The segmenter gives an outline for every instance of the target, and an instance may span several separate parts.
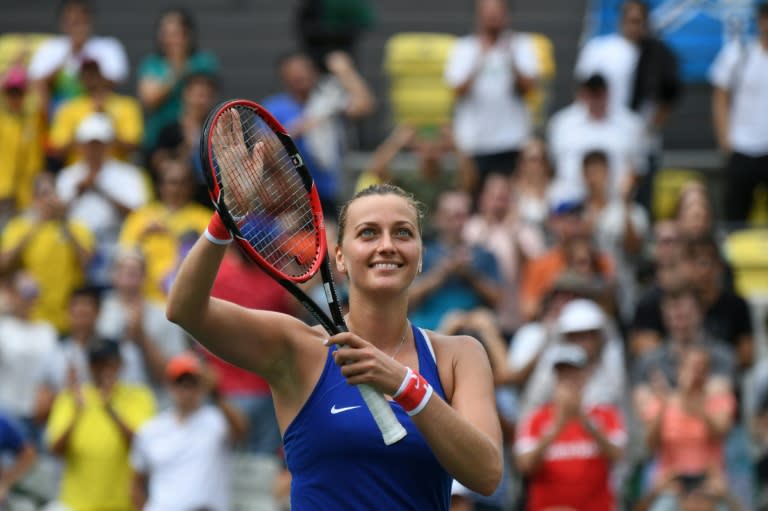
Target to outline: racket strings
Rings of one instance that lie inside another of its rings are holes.
[[[294,167],[293,159],[271,128],[251,109],[239,105],[234,116],[222,115],[212,131],[212,142],[214,166],[219,174],[225,203],[238,228],[240,234],[272,267],[289,276],[298,277],[309,273],[319,255],[319,235],[316,225],[316,219],[308,197],[308,193],[300,175]]]

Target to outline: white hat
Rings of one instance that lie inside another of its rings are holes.
[[[580,332],[603,329],[605,325],[605,319],[602,309],[593,301],[586,299],[574,299],[566,304],[561,311],[557,321],[557,327],[560,334],[565,334],[575,332]]]
[[[82,143],[93,141],[97,141],[107,143],[113,141],[115,135],[112,122],[108,115],[96,112],[91,114],[80,122],[77,128],[75,136],[77,142]]]
[[[573,344],[563,344],[555,346],[552,358],[552,367],[556,367],[559,365],[567,365],[580,368],[588,366],[588,357],[586,351],[580,346]]]

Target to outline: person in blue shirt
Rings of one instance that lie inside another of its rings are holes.
[[[334,263],[337,270],[346,276],[349,288],[348,332],[331,336],[320,326],[311,326],[295,317],[270,311],[248,309],[210,297],[210,290],[231,236],[215,212],[207,230],[184,259],[168,300],[167,315],[217,356],[264,377],[269,382],[284,443],[286,463],[291,475],[291,507],[292,511],[381,509],[449,511],[451,480],[455,479],[474,491],[488,495],[494,492],[502,477],[501,429],[495,403],[493,379],[489,360],[481,343],[467,335],[451,336],[413,326],[407,318],[409,291],[424,256],[421,234],[421,209],[408,193],[392,185],[374,185],[361,191],[340,209]],[[392,399],[389,406],[408,433],[401,441],[386,446],[355,385],[365,383]]]
[[[31,441],[25,437],[21,428],[4,412],[0,411],[0,456],[10,455],[13,460],[9,465],[0,468],[0,509],[4,506],[11,488],[31,470],[37,458],[37,452]]]
[[[441,322],[453,312],[467,312],[483,307],[494,310],[501,297],[501,275],[494,255],[482,247],[465,243],[462,236],[463,228],[471,212],[471,196],[465,192],[453,190],[442,193],[438,199],[433,221],[436,237],[425,245],[422,273],[416,280],[410,291],[410,319],[425,328],[440,329]]]
[[[278,72],[284,91],[265,98],[262,104],[291,134],[315,181],[326,218],[335,218],[337,214],[338,199],[345,144],[345,131],[344,120],[359,119],[371,113],[375,106],[375,99],[366,82],[356,70],[350,56],[340,51],[333,51],[326,58],[326,65],[330,74],[321,76],[310,58],[303,53],[291,53],[279,59]]]

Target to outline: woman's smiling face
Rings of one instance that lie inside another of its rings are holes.
[[[422,241],[420,236],[417,212],[413,205],[405,198],[390,193],[360,197],[351,202],[347,209],[341,242],[336,251],[336,263],[339,271],[346,273],[352,287],[381,291],[389,290],[402,291],[408,288],[417,273],[422,251]]]

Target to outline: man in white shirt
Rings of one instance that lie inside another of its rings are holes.
[[[174,405],[143,425],[135,435],[131,451],[131,463],[134,471],[132,492],[135,508],[144,511],[187,511],[192,510],[229,511],[230,477],[230,442],[243,436],[247,427],[241,416],[229,405],[220,399],[215,393],[211,396],[214,404],[204,403],[209,389],[202,365],[192,353],[182,353],[169,360],[165,373]]]
[[[148,199],[148,184],[140,170],[133,165],[108,157],[108,149],[116,135],[110,118],[104,113],[93,113],[84,119],[78,127],[75,136],[84,156],[82,160],[62,169],[57,179],[56,186],[59,196],[68,206],[68,218],[80,221],[91,229],[97,239],[97,252],[89,270],[89,280],[96,284],[105,285],[109,283],[109,262],[114,251],[123,220],[129,212],[145,204]]]
[[[724,217],[729,222],[740,223],[746,221],[752,209],[754,189],[760,184],[768,185],[768,86],[768,3],[760,3],[757,13],[758,39],[746,43],[734,41],[726,45],[717,56],[710,70],[710,81],[713,86],[713,122],[718,145],[723,152],[729,155],[725,185],[725,198]]]
[[[445,80],[457,95],[454,117],[454,138],[459,149],[473,158],[479,173],[478,191],[482,188],[485,176],[492,172],[509,174],[514,171],[519,151],[532,133],[531,117],[523,100],[523,95],[534,86],[539,69],[535,49],[527,36],[507,30],[509,14],[504,0],[476,0],[477,33],[460,38],[454,46],[445,69]]]
[[[629,174],[643,174],[645,170],[646,143],[643,122],[639,116],[628,109],[620,106],[608,108],[608,89],[606,80],[601,74],[594,74],[581,83],[576,101],[552,115],[547,128],[550,150],[556,173],[553,190],[566,190],[575,195],[584,195],[586,191],[582,171],[583,158],[589,151],[601,150],[607,154],[610,171],[609,180],[610,198],[618,197],[621,185]]]
[[[9,313],[0,317],[0,407],[25,425],[27,434],[37,442],[41,431],[35,419],[36,411],[36,373],[46,359],[57,347],[57,332],[49,322],[40,320],[33,320],[30,316],[39,292],[39,285],[32,276],[24,271],[18,271],[11,279],[8,289],[8,297]]]
[[[575,70],[576,80],[583,80],[596,73],[602,74],[608,83],[609,101],[610,108],[624,107],[630,109],[643,117],[649,138],[649,172],[638,188],[638,199],[647,209],[650,205],[653,173],[660,162],[662,147],[661,131],[679,97],[682,89],[678,69],[677,58],[665,43],[650,33],[648,5],[640,0],[626,0],[621,6],[620,26],[617,32],[593,38],[586,43],[579,54]]]
[[[58,11],[58,17],[62,35],[51,39],[43,43],[32,56],[29,66],[29,76],[38,86],[44,98],[50,97],[54,103],[82,94],[83,90],[79,82],[80,67],[85,55],[98,56],[100,60],[109,64],[101,71],[106,78],[116,84],[124,81],[129,73],[129,62],[122,43],[113,37],[98,37],[92,35],[92,10],[89,0],[66,0],[61,2]]]

